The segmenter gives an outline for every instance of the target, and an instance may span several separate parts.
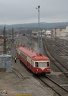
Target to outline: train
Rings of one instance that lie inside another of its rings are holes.
[[[35,74],[40,74],[44,73],[45,74],[50,73],[50,59],[48,57],[36,52],[35,51],[30,49],[26,46],[19,46],[17,49],[17,56],[20,61],[24,63],[22,64],[26,64],[24,65],[29,69]]]

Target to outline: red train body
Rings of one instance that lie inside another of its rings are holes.
[[[47,57],[43,55],[39,54],[32,50],[31,50],[25,46],[20,46],[22,47],[18,47],[17,50],[17,55],[18,57],[26,66],[28,68],[34,73],[36,74],[41,73],[50,73],[50,59]]]

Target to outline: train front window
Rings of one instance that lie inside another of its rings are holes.
[[[41,67],[47,67],[47,62],[38,62],[38,66]]]
[[[35,67],[48,67],[49,66],[49,62],[35,62]]]

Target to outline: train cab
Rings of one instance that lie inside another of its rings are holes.
[[[50,73],[50,61],[45,62],[47,61],[36,61],[35,64],[34,69],[34,73],[38,74],[41,73]]]

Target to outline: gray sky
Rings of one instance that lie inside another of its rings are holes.
[[[0,0],[0,24],[5,24],[3,23],[8,24],[15,24],[20,23],[18,24],[23,23],[36,23],[38,20],[38,10],[34,8],[38,7],[39,4],[40,6],[40,21],[43,22],[68,22],[68,0]]]

